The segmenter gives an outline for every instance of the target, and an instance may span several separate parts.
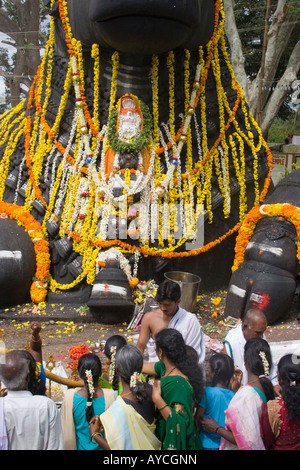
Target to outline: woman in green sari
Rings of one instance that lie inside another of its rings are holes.
[[[174,329],[168,328],[159,332],[156,336],[156,346],[157,352],[160,362],[144,364],[143,372],[160,378],[155,380],[153,387],[152,399],[156,406],[157,414],[156,431],[156,435],[162,443],[162,449],[167,450],[201,450],[201,444],[194,416],[194,405],[195,399],[201,398],[203,391],[203,376],[200,369],[188,359],[186,347],[181,333]]]

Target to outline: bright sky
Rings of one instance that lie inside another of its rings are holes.
[[[14,47],[7,44],[3,43],[4,40],[8,40],[9,39],[8,36],[3,33],[0,32],[0,48],[6,49],[9,53],[9,54],[13,54],[15,52],[15,48]],[[3,77],[0,77],[0,104],[2,104],[2,102],[4,99],[5,90],[4,81]],[[2,64],[0,62],[0,68]]]

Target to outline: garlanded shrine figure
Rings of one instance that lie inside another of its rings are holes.
[[[166,269],[191,272],[200,276],[204,290],[227,287],[234,257],[235,236],[248,210],[264,201],[271,183],[272,155],[253,117],[230,64],[224,30],[224,10],[222,0],[174,0],[170,2],[139,0],[108,2],[104,0],[46,0],[51,12],[50,34],[43,57],[27,99],[1,116],[0,136],[0,212],[7,218],[0,219],[2,250],[11,253],[20,251],[19,260],[23,257],[23,247],[18,250],[13,228],[7,240],[3,234],[9,220],[24,227],[24,241],[30,239],[31,223],[35,222],[44,246],[35,245],[36,273],[28,272],[27,287],[14,301],[19,304],[29,295],[28,284],[34,274],[33,302],[48,299],[62,301],[66,298],[88,302],[95,279],[112,249],[132,289],[139,280],[155,279],[159,284]],[[9,302],[4,288],[0,295],[3,306]],[[204,229],[204,245],[199,244],[199,227]],[[8,273],[0,273],[0,287]]]

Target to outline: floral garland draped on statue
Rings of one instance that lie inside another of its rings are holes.
[[[54,21],[52,17],[49,38],[42,61],[29,94],[29,99],[3,115],[0,133],[0,144],[7,144],[0,166],[0,199],[3,199],[10,160],[21,138],[25,135],[25,157],[29,178],[25,188],[25,201],[23,210],[30,215],[34,202],[38,201],[46,209],[41,228],[47,240],[47,221],[59,221],[59,235],[73,240],[73,250],[83,257],[81,273],[71,284],[59,284],[48,272],[44,277],[50,280],[50,288],[67,290],[77,285],[84,279],[92,286],[98,269],[105,264],[105,256],[110,249],[115,251],[132,287],[138,282],[137,271],[140,256],[158,256],[166,258],[195,256],[211,249],[240,228],[247,212],[245,146],[252,152],[255,195],[255,206],[264,200],[270,183],[272,164],[272,156],[257,125],[248,109],[244,94],[236,80],[227,54],[224,30],[224,13],[222,0],[215,1],[215,24],[213,36],[207,45],[199,48],[195,75],[191,77],[190,52],[184,51],[184,92],[185,101],[180,128],[175,129],[176,81],[173,51],[168,53],[166,61],[169,79],[169,124],[161,123],[159,113],[159,79],[161,58],[152,56],[152,109],[132,93],[117,99],[119,56],[116,51],[112,56],[112,73],[108,121],[100,126],[99,83],[101,62],[98,45],[94,44],[91,50],[91,59],[93,64],[94,98],[92,115],[87,103],[82,44],[73,37],[69,22],[66,0],[58,0],[60,18],[64,29],[69,60],[59,105],[52,126],[47,120],[47,110],[50,100],[54,50]],[[224,219],[230,217],[231,205],[229,154],[232,155],[236,178],[240,187],[238,223],[226,233],[201,248],[187,251],[178,251],[185,243],[196,238],[197,219],[201,210],[206,211],[210,224],[213,220],[211,175],[214,170],[223,199]],[[216,85],[220,127],[219,136],[210,148],[208,143],[206,89],[209,70],[213,73]],[[76,99],[68,142],[59,141],[59,130],[72,89]],[[111,239],[108,235],[109,219],[115,215],[131,224],[126,224],[126,234],[132,235],[131,244],[118,237]],[[267,151],[269,170],[263,189],[259,190],[257,168],[260,150]],[[235,104],[230,103],[221,80],[221,60],[225,63],[231,76],[231,87],[235,95]],[[47,201],[40,187],[41,176],[51,184]],[[132,167],[120,168],[119,161],[127,155]],[[237,115],[239,109],[243,110],[245,130],[241,128]],[[179,215],[182,222],[182,236],[175,238]],[[125,254],[134,254],[134,266],[131,270]],[[50,155],[57,165],[49,167]],[[257,132],[256,138],[251,130],[254,126]],[[21,187],[19,176],[16,192]],[[161,161],[167,169],[163,173]],[[196,145],[197,155],[192,152]]]

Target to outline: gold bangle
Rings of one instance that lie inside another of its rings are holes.
[[[101,435],[99,436],[103,437],[100,430],[100,432],[98,431],[94,432],[91,436],[91,439],[93,443],[98,444],[94,439],[95,434],[96,435]]]
[[[164,405],[160,408],[157,410],[160,411],[167,407],[169,405],[167,404]]]

